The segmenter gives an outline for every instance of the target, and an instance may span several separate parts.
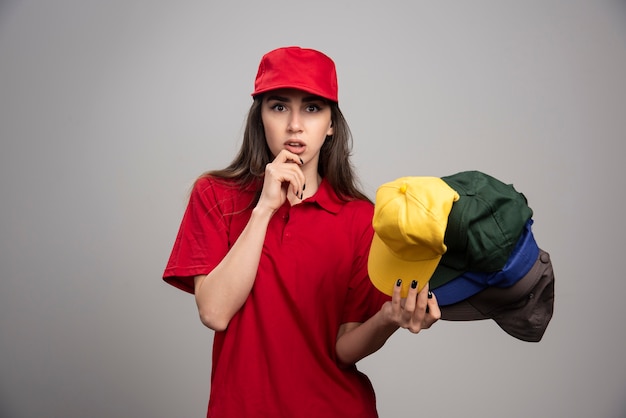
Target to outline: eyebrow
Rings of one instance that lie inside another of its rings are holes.
[[[311,102],[320,101],[325,102],[325,99],[320,96],[316,95],[312,95],[308,96],[305,96],[302,101],[305,102]],[[273,100],[284,102],[290,102],[290,99],[286,97],[277,95],[272,95],[267,98],[268,101]]]

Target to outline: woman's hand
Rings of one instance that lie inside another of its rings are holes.
[[[441,312],[435,296],[429,292],[427,284],[419,293],[417,289],[417,283],[411,287],[406,298],[401,298],[401,281],[399,280],[395,286],[391,301],[387,301],[376,314],[363,323],[345,323],[340,326],[337,339],[336,350],[338,363],[343,367],[354,364],[360,360],[380,349],[391,335],[397,331],[399,327],[407,329],[413,333],[417,333],[423,329],[427,329],[441,317]]]
[[[302,199],[305,185],[305,177],[300,167],[303,163],[301,159],[296,155],[286,150],[282,150],[271,163],[267,164],[265,170],[264,182],[260,198],[257,207],[265,207],[274,212],[283,205],[290,190],[299,198]]]
[[[391,301],[385,303],[381,309],[386,319],[397,326],[407,329],[413,333],[417,333],[423,329],[429,329],[435,322],[441,318],[441,312],[434,294],[430,292],[428,284],[425,285],[419,293],[417,290],[417,282],[413,281],[406,298],[401,298],[401,280],[399,279],[395,286]]]

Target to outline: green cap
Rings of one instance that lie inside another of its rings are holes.
[[[447,248],[430,280],[430,287],[433,289],[446,283],[467,271],[492,272],[500,270],[504,267],[522,232],[526,223],[532,217],[533,211],[527,204],[527,199],[523,194],[516,191],[514,187],[480,171],[468,171],[441,178],[461,196],[453,205],[449,215],[444,241]]]

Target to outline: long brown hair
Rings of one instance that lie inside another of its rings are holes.
[[[346,200],[358,199],[371,201],[361,190],[350,159],[352,151],[353,139],[348,125],[337,103],[331,101],[327,101],[331,109],[331,117],[333,129],[333,135],[328,137],[321,148],[318,169],[319,175],[327,180],[333,189],[341,199]],[[217,178],[233,180],[240,187],[245,187],[257,182],[260,184],[264,175],[266,165],[274,159],[267,144],[261,116],[261,109],[263,98],[262,94],[255,97],[248,113],[242,144],[238,154],[226,168],[206,172],[200,177],[209,176]]]

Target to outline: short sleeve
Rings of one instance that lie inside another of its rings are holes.
[[[185,211],[167,264],[163,276],[164,281],[180,289],[193,294],[194,290],[194,279],[196,275],[208,274],[226,255],[229,247],[227,226],[223,211],[225,210],[219,204],[224,202],[224,196],[216,197],[223,193],[210,178],[199,178],[194,185]]]

